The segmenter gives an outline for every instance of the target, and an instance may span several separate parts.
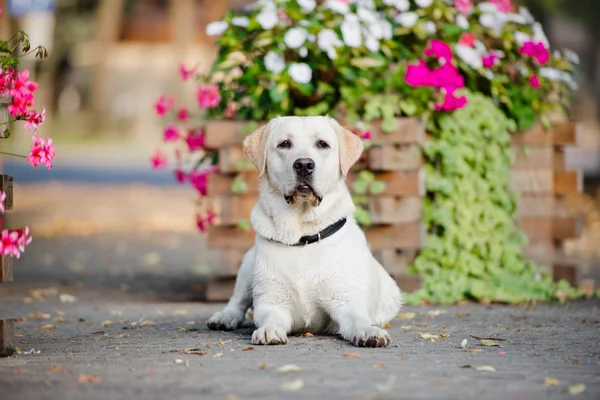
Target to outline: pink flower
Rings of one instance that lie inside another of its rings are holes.
[[[7,229],[3,229],[0,235],[0,254],[5,255],[11,256],[20,258],[19,243],[20,234],[16,231],[10,231]]]
[[[289,26],[293,24],[293,22],[286,12],[280,9],[277,13],[278,13],[278,17],[280,21],[284,24]]]
[[[24,127],[30,131],[38,132],[37,131],[39,127],[44,121],[46,111],[44,107],[41,113],[37,113],[33,110],[27,111],[24,116],[25,122]]]
[[[473,47],[474,43],[475,43],[476,35],[474,32],[470,33],[463,32],[460,37],[458,41],[458,43],[466,46]]]
[[[199,64],[197,64],[193,67],[189,69],[188,70],[182,62],[179,67],[179,71],[181,78],[185,81],[186,81],[191,77],[195,75],[197,70],[199,66]]]
[[[199,215],[196,216],[196,220],[198,229],[202,232],[205,232],[209,225],[214,223],[214,221],[217,215],[210,207],[208,210],[207,208],[207,214],[205,218],[203,218]]]
[[[531,41],[526,41],[523,45],[519,50],[520,54],[527,55],[536,59],[540,65],[547,63],[549,59],[549,51],[546,47],[543,42],[539,42],[535,43]]]
[[[423,60],[419,60],[417,65],[408,65],[407,70],[405,75],[405,79],[408,84],[412,86],[431,86],[431,72]]]
[[[161,95],[158,100],[154,105],[156,112],[158,116],[165,116],[168,111],[173,107],[173,98],[172,96],[168,98],[163,95]]]
[[[207,189],[208,175],[217,171],[217,167],[213,166],[201,171],[192,171],[188,176],[190,182],[195,189],[203,196],[207,196]]]
[[[189,113],[187,109],[188,108],[182,107],[178,110],[177,115],[177,117],[180,121],[185,122],[187,121],[189,117]]]
[[[425,56],[433,56],[438,60],[443,59],[447,62],[452,61],[452,52],[450,46],[444,42],[439,40],[434,39],[429,41],[429,45],[424,51]]]
[[[156,149],[151,159],[152,168],[155,169],[161,169],[165,167],[168,163],[168,161],[165,152],[159,149]]]
[[[471,12],[473,8],[473,6],[471,0],[454,0],[454,4],[459,13],[463,14],[464,16],[468,16]]]
[[[431,83],[433,87],[443,88],[448,91],[453,91],[457,88],[461,88],[464,87],[464,77],[461,75],[456,67],[450,63],[445,63],[445,64],[431,71]]]
[[[491,68],[496,64],[496,60],[499,60],[500,58],[496,53],[492,52],[491,52],[487,55],[482,57],[482,62],[484,67],[487,68]]]
[[[236,106],[233,104],[228,104],[224,112],[224,116],[229,119],[232,119],[235,115],[236,110]]]
[[[187,136],[185,140],[188,146],[189,151],[192,152],[196,150],[204,148],[205,142],[205,135],[203,131],[196,132],[190,131]]]
[[[366,131],[362,133],[361,138],[364,140],[371,140],[372,137],[370,131]]]
[[[175,177],[178,183],[183,183],[185,182],[187,178],[187,174],[182,170],[181,169],[177,169],[174,171]]]
[[[164,140],[167,142],[171,141],[175,141],[180,138],[179,137],[179,133],[177,129],[174,125],[170,124],[165,128],[164,133]]]
[[[533,88],[538,89],[540,88],[540,83],[537,75],[534,74],[529,77],[529,82]]]
[[[29,228],[26,226],[25,228],[12,231],[18,233],[17,243],[18,249],[20,253],[24,252],[26,246],[31,243],[32,239],[32,238],[29,234]],[[19,254],[15,257],[19,258],[20,254]]]
[[[498,354],[501,355],[505,355],[505,352],[503,351],[498,351]]]
[[[2,215],[5,211],[5,205],[4,203],[6,199],[6,193],[2,191],[0,191],[0,213],[2,213]]]
[[[206,85],[198,88],[197,97],[200,108],[205,109],[210,108],[214,108],[218,106],[221,100],[221,96],[219,92],[219,85]]]
[[[506,13],[510,13],[514,12],[515,8],[511,1],[509,0],[488,0],[491,2],[490,3],[494,4],[499,11]]]
[[[467,104],[467,100],[465,96],[455,97],[454,90],[450,91],[446,91],[443,104],[439,104],[439,103],[435,105],[436,110],[450,111],[462,108]]]
[[[44,138],[38,138],[35,134],[32,138],[33,144],[30,150],[30,153],[26,160],[28,162],[34,167],[40,164],[44,164],[48,169],[52,169],[52,161],[56,154],[56,152],[51,138],[46,139]]]

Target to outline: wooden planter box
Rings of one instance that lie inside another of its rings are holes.
[[[426,139],[423,123],[413,118],[398,118],[398,130],[385,134],[376,122],[370,131],[374,141],[380,141],[384,144],[367,150],[367,162],[377,179],[387,183],[384,193],[369,196],[369,208],[372,224],[365,232],[374,255],[395,279],[403,290],[411,291],[419,287],[419,277],[406,275],[405,271],[425,243],[426,231],[421,219],[422,198],[426,191],[422,156],[419,145]],[[537,256],[551,250],[550,269],[560,251],[560,241],[580,235],[581,221],[575,216],[566,214],[559,206],[563,195],[583,190],[579,171],[565,171],[564,146],[577,144],[577,124],[570,122],[554,124],[552,133],[545,132],[541,125],[513,136],[513,146],[518,158],[512,168],[513,187],[521,194],[518,204],[518,221],[532,241],[524,251],[536,261],[548,266],[548,261]],[[206,147],[219,153],[219,173],[209,175],[208,190],[212,204],[219,215],[217,225],[208,231],[208,244],[211,249],[219,249],[220,253],[217,272],[207,285],[206,299],[210,301],[225,301],[231,295],[236,274],[243,255],[254,243],[254,231],[240,231],[236,226],[240,220],[247,219],[257,199],[258,176],[254,168],[246,159],[241,148],[244,136],[241,132],[247,122],[213,121],[206,126]],[[237,174],[242,174],[249,189],[245,193],[236,195],[230,190]],[[538,248],[542,245],[546,245],[541,254]],[[349,187],[354,179],[350,173]]]

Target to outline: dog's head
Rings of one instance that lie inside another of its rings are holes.
[[[363,144],[359,137],[343,127],[334,119],[329,117],[317,116],[313,117],[277,117],[244,139],[243,147],[245,154],[258,170],[261,178],[266,177],[271,188],[286,199],[288,203],[304,202],[316,206],[320,204],[324,196],[335,189],[345,178],[350,168],[359,158],[363,150]]]

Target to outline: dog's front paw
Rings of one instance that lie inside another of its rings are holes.
[[[391,339],[387,331],[376,326],[371,326],[364,329],[357,329],[353,334],[351,341],[354,344],[360,347],[384,347],[390,344]]]
[[[255,330],[252,336],[252,343],[256,345],[272,345],[287,344],[287,335],[285,331],[280,328],[270,327],[262,327]]]
[[[232,313],[224,310],[214,314],[208,321],[207,324],[208,328],[212,330],[230,331],[239,328],[242,323],[244,319],[244,315],[240,315],[239,313]]]

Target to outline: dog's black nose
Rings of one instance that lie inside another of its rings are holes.
[[[293,163],[293,167],[297,174],[302,176],[306,176],[311,174],[314,171],[315,167],[315,163],[313,159],[309,158],[299,158]]]

